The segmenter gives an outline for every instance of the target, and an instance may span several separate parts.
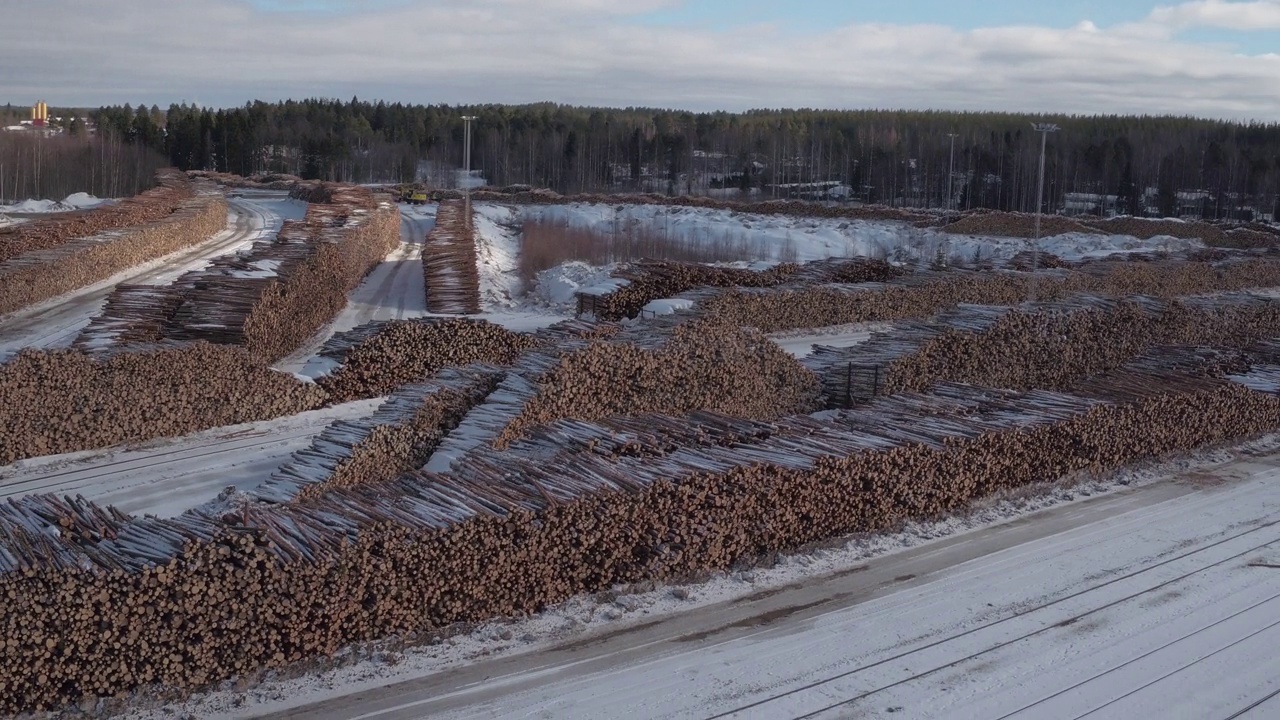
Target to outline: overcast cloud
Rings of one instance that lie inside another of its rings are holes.
[[[1262,32],[1280,29],[1280,0],[1241,2],[1205,0],[1156,7],[1141,21],[1101,28],[1083,18],[1073,27],[987,27],[964,31],[940,25],[853,24],[803,32],[778,25],[730,26],[720,30],[667,27],[636,21],[641,14],[682,4],[677,0],[424,0],[411,3],[369,3],[361,12],[262,12],[243,0],[5,0],[0,6],[0,101],[27,104],[41,98],[54,105],[193,102],[213,106],[241,105],[245,100],[319,96],[433,103],[519,103],[548,100],[576,104],[739,110],[762,107],[901,108],[1035,112],[1183,114],[1280,122],[1280,52],[1246,55],[1229,42],[1194,42],[1198,31]]]

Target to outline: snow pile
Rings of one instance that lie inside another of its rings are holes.
[[[1043,239],[1039,244],[1041,250],[1053,253],[1067,260],[1076,260],[1092,257],[1098,257],[1118,253],[1135,253],[1161,251],[1174,252],[1204,248],[1204,243],[1195,239],[1183,239],[1170,236],[1156,236],[1146,240],[1141,240],[1133,236],[1117,235],[1101,235],[1069,233]]]
[[[0,228],[21,224],[27,221],[22,218],[12,218],[4,214],[0,214]]]
[[[673,314],[681,310],[687,310],[693,307],[694,303],[692,300],[676,298],[667,298],[650,301],[641,310],[641,315],[664,315]]]
[[[610,282],[612,273],[618,265],[598,267],[579,261],[571,261],[541,272],[536,277],[536,284],[532,292],[532,299],[546,306],[554,308],[570,308],[574,305],[577,293],[585,289]]]
[[[0,213],[37,214],[58,213],[93,208],[107,202],[86,193],[81,192],[70,195],[62,201],[29,199],[10,205],[0,206]]]

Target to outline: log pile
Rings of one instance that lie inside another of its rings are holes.
[[[843,408],[854,398],[868,395],[851,386],[867,368],[879,368],[874,395],[921,391],[939,382],[957,382],[990,387],[1070,389],[1082,379],[1115,369],[1157,347],[1191,345],[1240,350],[1280,334],[1280,304],[1269,298],[1241,294],[1167,302],[1138,297],[1118,301],[1094,297],[1074,297],[1066,301],[1018,307],[962,306],[932,322],[907,323],[887,332],[877,332],[867,343],[847,348],[822,348],[804,363],[822,377],[828,402]],[[1215,367],[1212,374],[1221,375],[1221,367]]]
[[[1154,219],[1131,217],[1119,217],[1115,218],[1087,220],[1083,223],[1092,228],[1111,235],[1128,235],[1144,240],[1159,236],[1199,240],[1208,246],[1232,246],[1226,243],[1227,236],[1222,229],[1210,223],[1167,219]]]
[[[640,413],[681,414],[704,409],[744,418],[769,419],[813,410],[817,405],[819,389],[817,377],[758,331],[707,321],[676,322],[669,333],[656,333],[651,326],[643,331],[623,332],[608,340],[571,345],[562,343],[555,351],[558,355],[544,372],[523,372],[518,364],[500,391],[519,378],[531,383],[535,390],[493,440],[495,447],[503,447],[532,428],[564,418],[593,419]]]
[[[112,222],[147,217],[154,219],[128,226],[110,225],[111,229],[97,234],[62,236],[52,230],[49,237],[59,239],[45,248],[10,256],[0,264],[0,315],[103,280],[129,268],[205,241],[226,227],[226,202],[212,186],[193,188],[180,182],[181,189],[162,188],[169,193],[164,200],[138,204],[147,210],[114,215]],[[0,240],[0,248],[17,246]],[[41,222],[17,227],[42,227]],[[171,197],[182,194],[183,199],[173,202]]]
[[[353,421],[338,421],[330,425],[306,449],[299,451],[265,482],[249,493],[256,499],[273,502],[301,501],[335,488],[389,481],[406,472],[420,468],[437,448],[441,439],[458,425],[464,414],[493,391],[503,375],[501,368],[485,365],[472,365],[465,368],[445,370],[429,381],[401,386],[370,418]]]
[[[1036,215],[1028,213],[991,212],[974,212],[942,227],[943,232],[963,235],[1026,238],[1034,238]],[[1100,234],[1099,230],[1081,222],[1065,217],[1053,215],[1045,215],[1040,218],[1040,237],[1048,237],[1069,233]]]
[[[106,232],[159,222],[175,212],[195,195],[195,190],[182,173],[171,168],[156,172],[156,187],[124,200],[85,211],[54,215],[10,228],[0,229],[0,262],[29,253],[58,247],[72,241],[100,235]]]
[[[1280,397],[1251,391],[1236,383],[1148,369],[1128,369],[1094,380],[1094,394],[1000,391],[946,384],[931,394],[884,398],[856,412],[778,421],[779,433],[717,417],[702,429],[708,444],[647,448],[641,453],[568,453],[555,460],[483,451],[450,474],[410,473],[392,482],[338,489],[289,505],[248,505],[228,513],[192,512],[175,519],[132,518],[79,501],[31,497],[0,506],[0,585],[8,600],[0,614],[0,708],[8,713],[57,709],[90,696],[110,696],[150,685],[189,690],[338,650],[347,643],[530,612],[571,596],[621,583],[683,576],[850,533],[883,530],[907,518],[933,517],[985,494],[1086,470],[1104,471],[1165,454],[1257,435],[1280,425]]]
[[[318,185],[318,181],[308,181],[294,175],[279,173],[266,173],[247,177],[226,173],[210,171],[188,171],[187,176],[208,180],[227,187],[283,191],[291,191],[297,186]]]
[[[206,342],[243,346],[259,359],[270,362],[287,356],[345,308],[347,295],[399,242],[399,215],[389,203],[380,202],[363,187],[325,185],[323,192],[332,204],[310,204],[304,221],[286,221],[276,237],[259,241],[245,254],[217,258],[210,266],[185,274],[166,289],[148,293],[127,287],[118,289],[104,313],[82,334],[81,345],[97,347],[115,337],[123,342],[168,340],[184,342]]]
[[[0,448],[0,465],[31,457],[64,453],[184,434],[220,426],[274,418],[323,407],[327,397],[321,389],[255,363],[244,349],[200,343],[187,346],[167,345],[131,352],[109,352],[90,354],[74,350],[24,351],[0,367],[0,426],[5,428]]]
[[[337,403],[386,395],[402,385],[421,381],[448,367],[460,367],[474,363],[508,365],[539,342],[535,336],[513,332],[490,322],[466,318],[432,318],[370,324],[332,338],[320,353],[341,364],[337,370],[316,380]]]
[[[480,312],[479,275],[473,226],[470,218],[466,217],[467,206],[462,201],[450,200],[439,203],[434,228],[428,233],[423,251],[423,269],[425,278],[427,307],[430,312],[448,314],[476,314]]]

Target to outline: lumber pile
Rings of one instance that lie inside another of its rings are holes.
[[[0,427],[6,428],[0,447],[0,465],[25,458],[84,450],[183,434],[211,428],[289,415],[323,406],[327,398],[324,391],[254,362],[245,349],[201,343],[190,345],[164,345],[127,352],[86,353],[74,350],[23,351],[0,367]]]
[[[1133,217],[1115,217],[1117,218],[1085,220],[1083,224],[1107,234],[1132,236],[1144,240],[1159,236],[1199,240],[1210,246],[1229,246],[1225,241],[1227,236],[1222,229],[1210,223],[1167,219],[1153,219]]]
[[[463,201],[447,200],[439,204],[434,228],[428,233],[422,253],[427,305],[429,312],[448,314],[476,314],[480,312],[479,275],[472,219],[466,216],[467,206]]]
[[[250,672],[335,652],[347,643],[530,612],[571,596],[625,582],[679,577],[850,533],[883,530],[909,518],[932,518],[988,493],[1088,470],[1103,471],[1173,452],[1258,435],[1280,424],[1280,398],[1229,381],[1153,368],[1128,368],[1094,380],[1089,393],[1015,392],[945,384],[930,394],[882,398],[857,412],[777,421],[768,433],[756,422],[709,416],[699,430],[706,443],[629,450],[529,456],[481,450],[450,474],[410,473],[392,481],[330,490],[300,504],[248,505],[226,512],[192,512],[174,519],[133,518],[77,500],[32,496],[0,507],[0,584],[9,600],[0,611],[0,707],[7,712],[41,711],[151,685],[191,690]]]
[[[429,381],[401,386],[371,417],[355,421],[338,421],[330,425],[305,449],[299,451],[265,482],[249,493],[257,499],[273,502],[301,501],[335,488],[389,481],[404,473],[421,467],[436,449],[441,439],[458,424],[466,412],[493,391],[504,372],[495,366],[477,364],[458,369],[447,369]]]
[[[193,188],[182,180],[174,180],[171,187],[161,187],[166,194],[163,198],[134,204],[140,210],[112,215],[107,230],[94,234],[81,234],[81,230],[102,225],[89,223],[63,234],[56,227],[49,229],[48,242],[38,250],[24,240],[26,250],[20,254],[9,254],[0,265],[0,315],[95,283],[135,266],[207,240],[225,228],[227,215],[226,203],[219,192],[211,186]],[[0,239],[0,252],[20,246]],[[44,221],[16,227],[20,228],[41,228]],[[118,225],[114,223],[150,218],[131,225]]]
[[[291,191],[300,186],[313,186],[321,184],[317,181],[309,181],[297,176],[283,173],[265,173],[246,177],[233,174],[210,171],[200,171],[194,170],[187,173],[189,177],[209,180],[225,187],[285,191]]]
[[[75,240],[101,235],[106,232],[159,222],[175,212],[195,194],[193,186],[180,171],[173,169],[162,169],[155,174],[156,187],[119,202],[79,212],[61,213],[9,228],[0,229],[0,262],[33,252],[55,248]]]

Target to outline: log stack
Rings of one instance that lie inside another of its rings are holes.
[[[195,188],[182,173],[174,169],[162,169],[155,174],[156,187],[116,203],[105,205],[85,211],[61,213],[10,228],[0,229],[0,262],[33,252],[55,248],[76,240],[97,236],[107,232],[159,222],[175,212],[195,195]]]
[[[447,200],[439,204],[434,228],[428,233],[423,251],[423,269],[425,278],[427,307],[430,312],[446,314],[476,314],[480,312],[479,275],[472,219],[466,216],[467,206],[463,201]]]
[[[95,283],[135,266],[207,240],[226,227],[226,202],[213,186],[192,187],[181,181],[173,181],[174,187],[162,187],[166,194],[162,199],[136,203],[142,210],[112,215],[109,223],[89,223],[73,228],[70,235],[61,233],[56,225],[46,228],[49,233],[42,249],[29,249],[19,254],[9,254],[0,265],[0,315],[22,308]],[[5,248],[29,247],[33,244],[21,239],[10,243],[0,238],[0,254],[5,254]],[[111,228],[95,234],[79,234],[82,230],[104,225]],[[114,223],[142,218],[152,218],[136,224],[122,226]],[[45,228],[44,221],[17,227],[31,229]]]
[[[643,448],[644,452],[568,452],[549,458],[481,450],[450,474],[410,473],[392,481],[330,490],[304,502],[191,512],[175,519],[133,518],[81,501],[32,496],[0,507],[0,590],[9,599],[0,613],[0,708],[9,713],[46,710],[151,686],[188,690],[337,651],[349,643],[522,613],[618,583],[681,577],[854,532],[885,530],[906,519],[934,517],[985,494],[1087,470],[1104,471],[1142,460],[1273,430],[1280,422],[1280,398],[1226,380],[1132,367],[1094,380],[1092,393],[1013,392],[944,384],[930,394],[883,398],[858,412],[776,421],[777,433],[721,417],[709,419],[699,436],[710,442]]]
[[[328,398],[322,390],[256,363],[244,349],[199,343],[191,345],[163,345],[131,352],[86,353],[74,350],[24,351],[0,367],[0,426],[6,428],[0,446],[0,465],[25,458],[71,452],[190,433],[209,428],[280,417],[322,407]]]

